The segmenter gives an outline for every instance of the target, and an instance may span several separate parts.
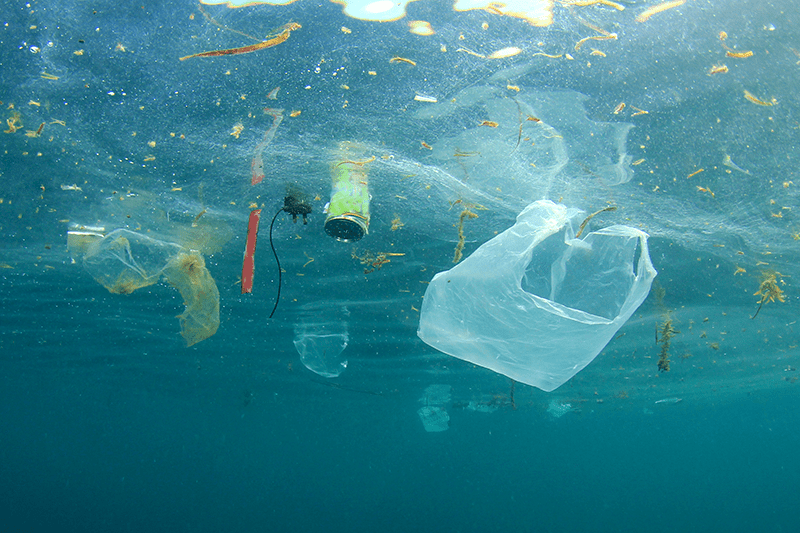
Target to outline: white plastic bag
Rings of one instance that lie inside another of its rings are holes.
[[[646,233],[631,227],[615,225],[575,239],[575,230],[584,216],[581,211],[543,200],[529,205],[520,214],[515,225],[478,248],[471,256],[450,270],[435,275],[424,295],[418,335],[424,342],[441,351],[549,392],[560,386],[590,363],[645,299],[656,273],[649,257]]]

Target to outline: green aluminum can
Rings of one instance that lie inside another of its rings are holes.
[[[331,170],[332,185],[331,196],[324,227],[327,234],[343,242],[351,242],[359,240],[368,234],[368,230],[370,217],[369,208],[370,197],[368,185],[368,177],[363,164],[351,161],[343,161],[332,165]]]

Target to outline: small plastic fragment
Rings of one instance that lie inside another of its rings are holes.
[[[263,169],[263,153],[266,148],[274,138],[277,130],[283,119],[283,109],[264,108],[265,113],[273,117],[273,121],[272,125],[266,132],[261,142],[256,146],[253,159],[251,163],[251,185],[257,185],[264,179],[265,175]]]

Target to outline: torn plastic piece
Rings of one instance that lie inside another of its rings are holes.
[[[246,243],[241,280],[241,293],[243,294],[252,292],[254,272],[254,254],[255,252],[261,212],[261,209],[256,209],[251,211],[249,218]]]
[[[347,367],[347,358],[341,354],[347,346],[349,340],[346,320],[331,320],[326,322],[312,321],[295,324],[294,334],[295,334],[294,344],[300,356],[301,361],[305,367],[319,375],[328,378],[338,377]],[[345,317],[350,315],[345,308],[339,313]]]
[[[419,401],[425,404],[417,411],[424,428],[428,432],[439,432],[448,430],[450,417],[447,411],[447,406],[451,401],[451,386],[443,384],[432,384],[427,387]]]
[[[446,409],[440,406],[423,406],[418,410],[418,414],[423,424],[424,429],[428,432],[439,432],[448,430],[450,417]]]
[[[514,226],[484,244],[463,262],[433,278],[424,295],[418,334],[423,341],[441,351],[549,392],[560,386],[590,363],[645,299],[656,274],[648,254],[647,234],[634,228],[618,225],[592,232],[580,239],[574,239],[575,229],[583,218],[582,212],[548,201],[538,201],[523,209]]]
[[[184,251],[171,261],[164,270],[164,274],[168,282],[179,290],[186,308],[182,314],[178,315],[181,326],[181,334],[189,347],[215,334],[219,325],[219,293],[216,285],[205,265],[203,257],[197,251]]]
[[[266,132],[261,142],[256,146],[253,159],[251,163],[251,185],[260,184],[265,176],[263,169],[263,153],[266,148],[274,138],[278,128],[283,119],[283,109],[264,108],[265,113],[273,117],[273,121],[272,125]]]
[[[118,229],[82,248],[80,240],[73,239],[78,245],[72,253],[84,252],[83,266],[97,281],[114,294],[128,294],[139,288],[155,284],[163,275],[170,284],[179,290],[186,306],[185,311],[180,315],[181,333],[189,347],[211,336],[217,331],[219,324],[219,292],[213,279],[205,266],[204,259],[199,252],[186,249],[177,244],[156,239],[126,229]]]
[[[449,403],[451,400],[451,394],[452,388],[450,385],[440,384],[432,384],[426,388],[423,395],[419,400],[426,405],[443,405]]]
[[[547,411],[551,416],[555,418],[559,418],[563,416],[568,413],[577,410],[569,403],[561,402],[554,399],[550,401]]]

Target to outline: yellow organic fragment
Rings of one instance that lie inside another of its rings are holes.
[[[702,168],[692,173],[687,176],[687,179],[692,177],[704,171],[704,169]]]
[[[531,25],[539,27],[545,27],[553,24],[553,0],[506,0],[502,1],[490,0],[455,0],[452,8],[456,11],[467,11],[480,9],[492,14],[500,16],[508,16],[522,19],[527,21]]]
[[[578,41],[574,47],[575,51],[579,51],[582,45],[590,40],[616,40],[619,36],[615,33],[611,33],[606,35],[598,35],[586,37]]]
[[[744,93],[744,97],[749,101],[758,105],[765,106],[772,106],[778,102],[773,98],[770,102],[762,100],[756,97],[751,93],[745,89]]]
[[[674,0],[672,1],[664,2],[647,9],[638,15],[635,20],[638,22],[642,23],[646,21],[654,15],[673,8],[678,7],[685,4],[686,0]]]
[[[405,58],[397,56],[393,56],[389,61],[391,63],[397,63],[401,62],[409,64],[413,66],[416,66],[416,62],[410,59]]]
[[[625,8],[624,6],[615,2],[608,0],[576,0],[572,1],[562,2],[566,5],[579,7],[597,5],[602,5],[610,7],[622,12]]]

